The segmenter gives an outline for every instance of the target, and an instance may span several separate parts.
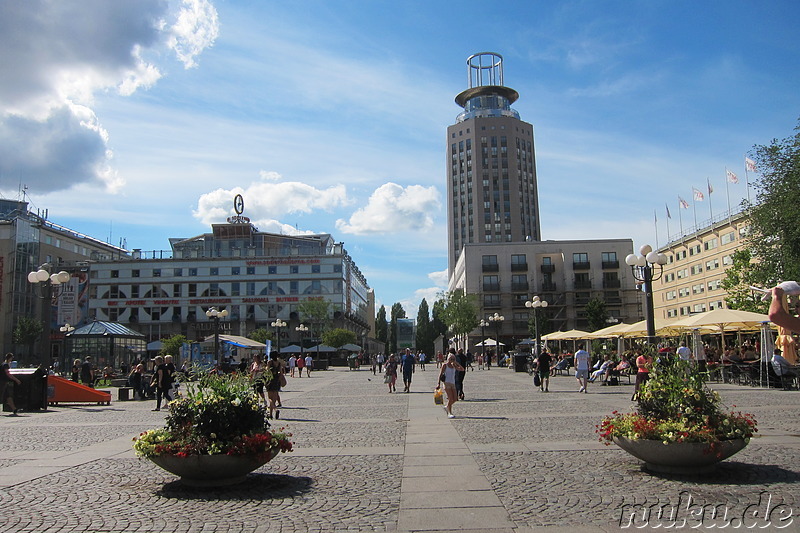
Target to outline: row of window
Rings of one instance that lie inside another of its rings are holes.
[[[183,277],[185,272],[188,277],[205,276],[218,276],[223,275],[238,276],[242,275],[242,268],[236,266],[227,268],[209,267],[198,268],[194,267],[166,269],[156,268],[149,270],[132,269],[129,276],[135,278],[144,277],[160,277],[164,276]],[[287,274],[302,274],[306,273],[319,274],[323,271],[322,265],[316,264],[302,267],[298,265],[269,265],[266,273],[270,275]],[[328,272],[341,273],[343,267],[339,264],[333,264]],[[110,278],[119,278],[125,271],[115,270],[110,270]],[[246,276],[256,275],[256,267],[245,267]],[[99,271],[92,271],[92,276],[96,277]]]
[[[683,268],[673,272],[667,273],[662,277],[662,285],[668,284],[673,282],[677,279],[683,279],[693,275],[701,274],[704,270],[703,264],[699,263],[689,267]],[[705,270],[708,271],[720,268],[720,259],[714,259],[705,262]],[[728,266],[732,264],[732,255],[727,255],[722,258],[722,265]]]
[[[696,244],[689,247],[685,250],[678,251],[673,255],[669,255],[667,259],[668,264],[696,255],[700,254],[702,250],[708,251],[715,249],[720,245],[726,245],[732,243],[748,234],[748,227],[741,227],[738,231],[738,238],[736,231],[730,231],[723,234],[719,238],[713,237],[708,239],[701,244]]]
[[[719,290],[721,287],[721,279],[717,279],[704,283],[695,284],[690,287],[683,287],[676,290],[672,290],[664,292],[662,298],[666,301],[674,300],[674,299],[691,295],[703,294],[706,290],[711,291]]]
[[[97,298],[97,294],[102,294],[102,299],[177,298],[236,296],[318,294],[328,293],[341,294],[343,290],[343,280],[311,280],[302,282],[297,281],[260,283],[252,282],[234,282],[222,284],[218,283],[200,284],[195,283],[179,284],[172,284],[171,296],[165,289],[170,285],[147,284],[139,285],[116,285],[99,289],[97,285],[90,286],[90,298]]]
[[[711,302],[707,305],[704,303],[695,304],[691,306],[682,306],[678,308],[666,309],[666,318],[676,318],[680,316],[688,316],[692,314],[701,313],[707,310],[722,309],[724,306],[722,299],[717,301]]]
[[[609,264],[618,263],[617,252],[601,252],[601,259],[603,264]],[[589,265],[589,253],[573,253],[573,264],[584,265]],[[496,255],[484,255],[482,258],[482,266],[498,266],[498,260]],[[511,264],[516,265],[527,264],[526,254],[517,254],[511,256]],[[552,257],[545,256],[542,259],[542,266],[552,266]]]

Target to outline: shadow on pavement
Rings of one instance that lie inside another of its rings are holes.
[[[800,483],[800,472],[793,471],[776,465],[760,465],[730,461],[726,461],[719,464],[715,470],[702,476],[665,474],[642,471],[647,475],[659,478],[673,480],[681,480],[700,485],[765,485],[773,483]]]
[[[256,472],[249,474],[244,482],[232,486],[203,488],[186,486],[179,480],[164,484],[160,490],[156,491],[156,495],[164,498],[178,500],[205,500],[212,499],[222,501],[253,500],[267,500],[297,497],[310,491],[314,484],[314,480],[308,477],[297,477]]]

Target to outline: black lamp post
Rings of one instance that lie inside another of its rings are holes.
[[[495,313],[487,318],[488,320],[495,325],[495,343],[497,354],[497,361],[498,367],[500,362],[500,339],[499,337],[501,325],[506,318],[502,315],[497,314],[499,313]]]
[[[538,312],[540,308],[545,308],[548,306],[548,302],[544,300],[541,300],[539,296],[534,296],[531,301],[526,301],[525,304],[526,307],[533,310],[536,342],[535,354],[537,359],[541,352],[541,338],[538,320]]]
[[[271,323],[271,326],[277,330],[276,334],[277,344],[277,351],[279,355],[281,350],[280,342],[280,338],[281,328],[286,327],[287,323],[279,318]]]
[[[486,360],[486,343],[485,328],[490,325],[488,321],[483,318],[480,322],[482,342],[481,341],[482,351],[482,356],[485,363]]]
[[[72,326],[68,323],[66,323],[58,329],[63,334],[64,338],[62,349],[63,350],[61,355],[60,362],[63,366],[60,370],[62,374],[65,372],[68,367],[67,362],[68,364],[69,359],[67,358],[66,345],[67,347],[66,337],[70,335],[76,328]]]
[[[636,280],[642,282],[645,294],[645,305],[647,329],[647,342],[651,345],[655,344],[655,326],[652,282],[660,279],[663,274],[663,267],[666,263],[667,259],[665,255],[654,251],[650,245],[646,244],[640,248],[640,255],[630,254],[626,257],[625,261],[631,268],[632,274]]]
[[[301,324],[294,329],[299,332],[300,338],[300,344],[301,351],[300,353],[302,359],[304,351],[303,342],[304,339],[306,332],[310,331],[308,327],[301,323]]]
[[[214,322],[214,354],[217,366],[221,365],[219,345],[219,320],[228,316],[228,310],[219,310],[215,307],[211,307],[205,312],[206,316]]]
[[[41,301],[41,316],[43,323],[43,335],[46,342],[46,353],[38,363],[48,365],[51,357],[51,334],[52,304],[56,302],[63,292],[65,285],[70,279],[71,275],[67,272],[63,270],[56,273],[51,273],[52,265],[48,263],[44,263],[35,271],[30,272],[27,277],[27,280],[36,287],[36,295]]]

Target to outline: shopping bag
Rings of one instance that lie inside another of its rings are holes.
[[[540,376],[537,371],[535,374],[534,372],[533,380],[534,386],[538,387],[541,386],[541,381]]]
[[[441,389],[436,389],[434,392],[434,403],[437,405],[442,405],[443,403],[443,393]]]

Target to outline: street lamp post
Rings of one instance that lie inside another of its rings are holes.
[[[294,329],[300,333],[300,337],[301,359],[303,356],[304,349],[303,345],[303,342],[305,335],[309,330],[309,328],[303,324],[302,323]]]
[[[206,316],[214,322],[214,354],[217,366],[221,368],[219,344],[219,320],[228,316],[228,310],[219,310],[215,307],[211,307],[205,312]]]
[[[501,325],[505,318],[503,315],[499,315],[496,311],[494,314],[488,317],[489,322],[493,323],[495,327],[495,344],[497,352],[497,363],[499,367],[500,361],[500,355],[499,351],[500,341],[499,337]]]
[[[64,337],[63,346],[63,351],[61,355],[60,362],[63,365],[61,371],[63,373],[67,367],[68,360],[66,352],[66,338],[70,333],[76,329],[68,323],[63,324],[65,325],[58,328]]]
[[[653,250],[649,244],[645,244],[640,249],[640,255],[633,254],[629,254],[625,259],[626,264],[630,266],[633,275],[636,280],[642,282],[645,294],[645,305],[647,329],[647,342],[651,345],[655,344],[655,326],[652,282],[660,279],[663,274],[663,267],[667,261],[667,257]]]
[[[56,302],[63,292],[65,285],[70,279],[71,275],[67,272],[63,270],[56,273],[51,273],[52,265],[48,263],[44,263],[35,271],[30,272],[27,276],[27,280],[37,288],[37,296],[42,302],[41,316],[43,323],[43,334],[46,341],[46,346],[47,354],[41,358],[40,364],[47,364],[52,355],[51,338],[52,304]]]
[[[277,351],[279,355],[281,350],[280,341],[280,336],[281,328],[286,327],[287,323],[279,318],[271,323],[271,326],[277,330],[276,336],[277,342]]]
[[[535,353],[537,360],[541,352],[541,338],[538,317],[538,312],[540,308],[545,308],[548,306],[548,302],[544,300],[541,300],[539,296],[534,296],[531,301],[526,301],[525,304],[526,307],[533,310],[536,341],[536,346]]]
[[[486,339],[485,332],[485,328],[491,324],[487,320],[483,319],[480,322],[482,342],[481,344],[482,348],[482,356],[485,363],[486,359],[486,347],[485,343]]]

